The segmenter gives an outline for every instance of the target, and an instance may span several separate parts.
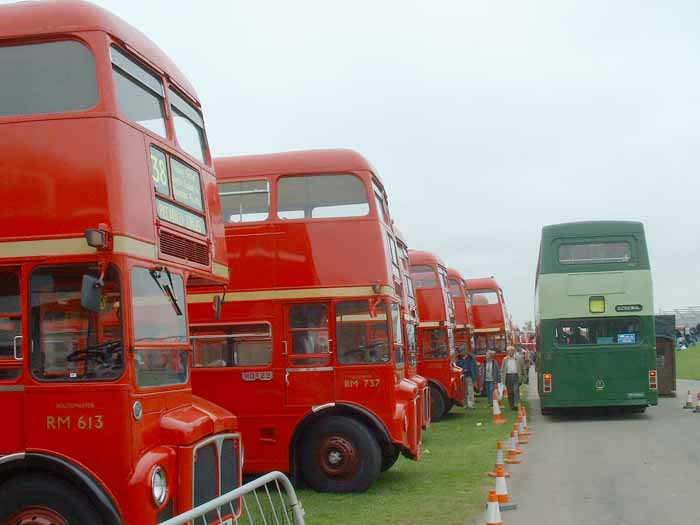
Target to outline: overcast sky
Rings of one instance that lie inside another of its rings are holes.
[[[373,163],[388,190],[391,212],[412,248],[434,251],[469,278],[493,274],[503,286],[509,309],[518,324],[532,318],[534,277],[541,226],[552,223],[592,219],[626,219],[644,221],[650,250],[657,309],[700,305],[700,212],[700,4],[697,0],[459,1],[205,1],[194,2],[103,0],[97,1],[143,31],[168,53],[195,85],[202,100],[214,156],[343,146],[358,150]]]

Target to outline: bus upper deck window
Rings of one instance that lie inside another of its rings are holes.
[[[480,305],[487,305],[498,304],[499,302],[498,294],[494,291],[484,290],[486,291],[476,291],[470,292],[470,296],[472,304],[477,306]]]
[[[290,176],[281,177],[278,182],[278,216],[282,219],[295,219],[355,217],[366,216],[369,212],[369,206],[366,191],[361,179],[353,175],[345,174]]]
[[[439,286],[436,274],[433,268],[428,265],[412,265],[410,268],[410,274],[413,281],[413,284],[416,289],[429,288],[436,288]]]
[[[77,41],[60,41],[25,45],[0,46],[0,78],[2,78],[2,89],[0,93],[0,117],[49,113],[57,113],[88,110],[98,102],[98,94],[95,61],[89,49]]]
[[[206,147],[206,141],[204,129],[204,122],[200,112],[182,96],[172,89],[169,89],[169,97],[174,119],[174,124],[177,140],[183,150],[204,163]]]
[[[117,100],[120,111],[128,118],[147,129],[165,138],[166,132],[163,103],[164,97],[163,83],[159,77],[134,61],[113,45],[110,49]]]
[[[562,264],[593,264],[616,263],[629,263],[632,259],[632,249],[630,243],[622,241],[623,242],[608,242],[565,244],[559,245],[558,256],[558,261]]]
[[[253,180],[248,181],[219,183],[218,187],[224,218],[224,222],[228,224],[233,223],[263,221],[269,217],[269,184],[267,180]]]

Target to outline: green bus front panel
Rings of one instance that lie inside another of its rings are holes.
[[[658,391],[649,389],[649,371],[656,369],[656,358],[655,347],[646,342],[653,341],[653,317],[642,317],[642,344],[636,345],[557,347],[551,343],[554,339],[554,329],[559,320],[541,321],[539,337],[542,336],[541,352],[538,361],[538,387],[540,400],[543,407],[643,406],[656,405],[658,401]],[[544,392],[543,375],[547,373],[551,374],[552,392]]]

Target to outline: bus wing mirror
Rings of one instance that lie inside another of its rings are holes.
[[[104,284],[102,280],[96,277],[89,275],[83,275],[82,279],[81,294],[81,306],[86,310],[97,313],[101,311],[102,287],[103,289]]]

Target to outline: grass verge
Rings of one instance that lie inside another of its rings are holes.
[[[680,379],[700,380],[700,344],[696,344],[689,347],[688,349],[676,352],[676,365],[677,377]]]
[[[423,436],[423,454],[419,462],[414,462],[402,457],[393,468],[381,475],[379,479],[367,492],[359,494],[323,494],[308,490],[299,490],[298,495],[306,511],[308,522],[315,525],[332,524],[336,525],[365,523],[370,524],[396,523],[407,524],[437,523],[441,525],[464,525],[482,514],[488,488],[494,481],[485,474],[494,466],[496,440],[505,440],[517,418],[515,411],[503,410],[509,424],[495,426],[491,422],[491,409],[484,398],[477,398],[477,409],[468,411],[456,406],[442,421],[432,424]],[[527,389],[523,387],[523,399],[527,399]]]

